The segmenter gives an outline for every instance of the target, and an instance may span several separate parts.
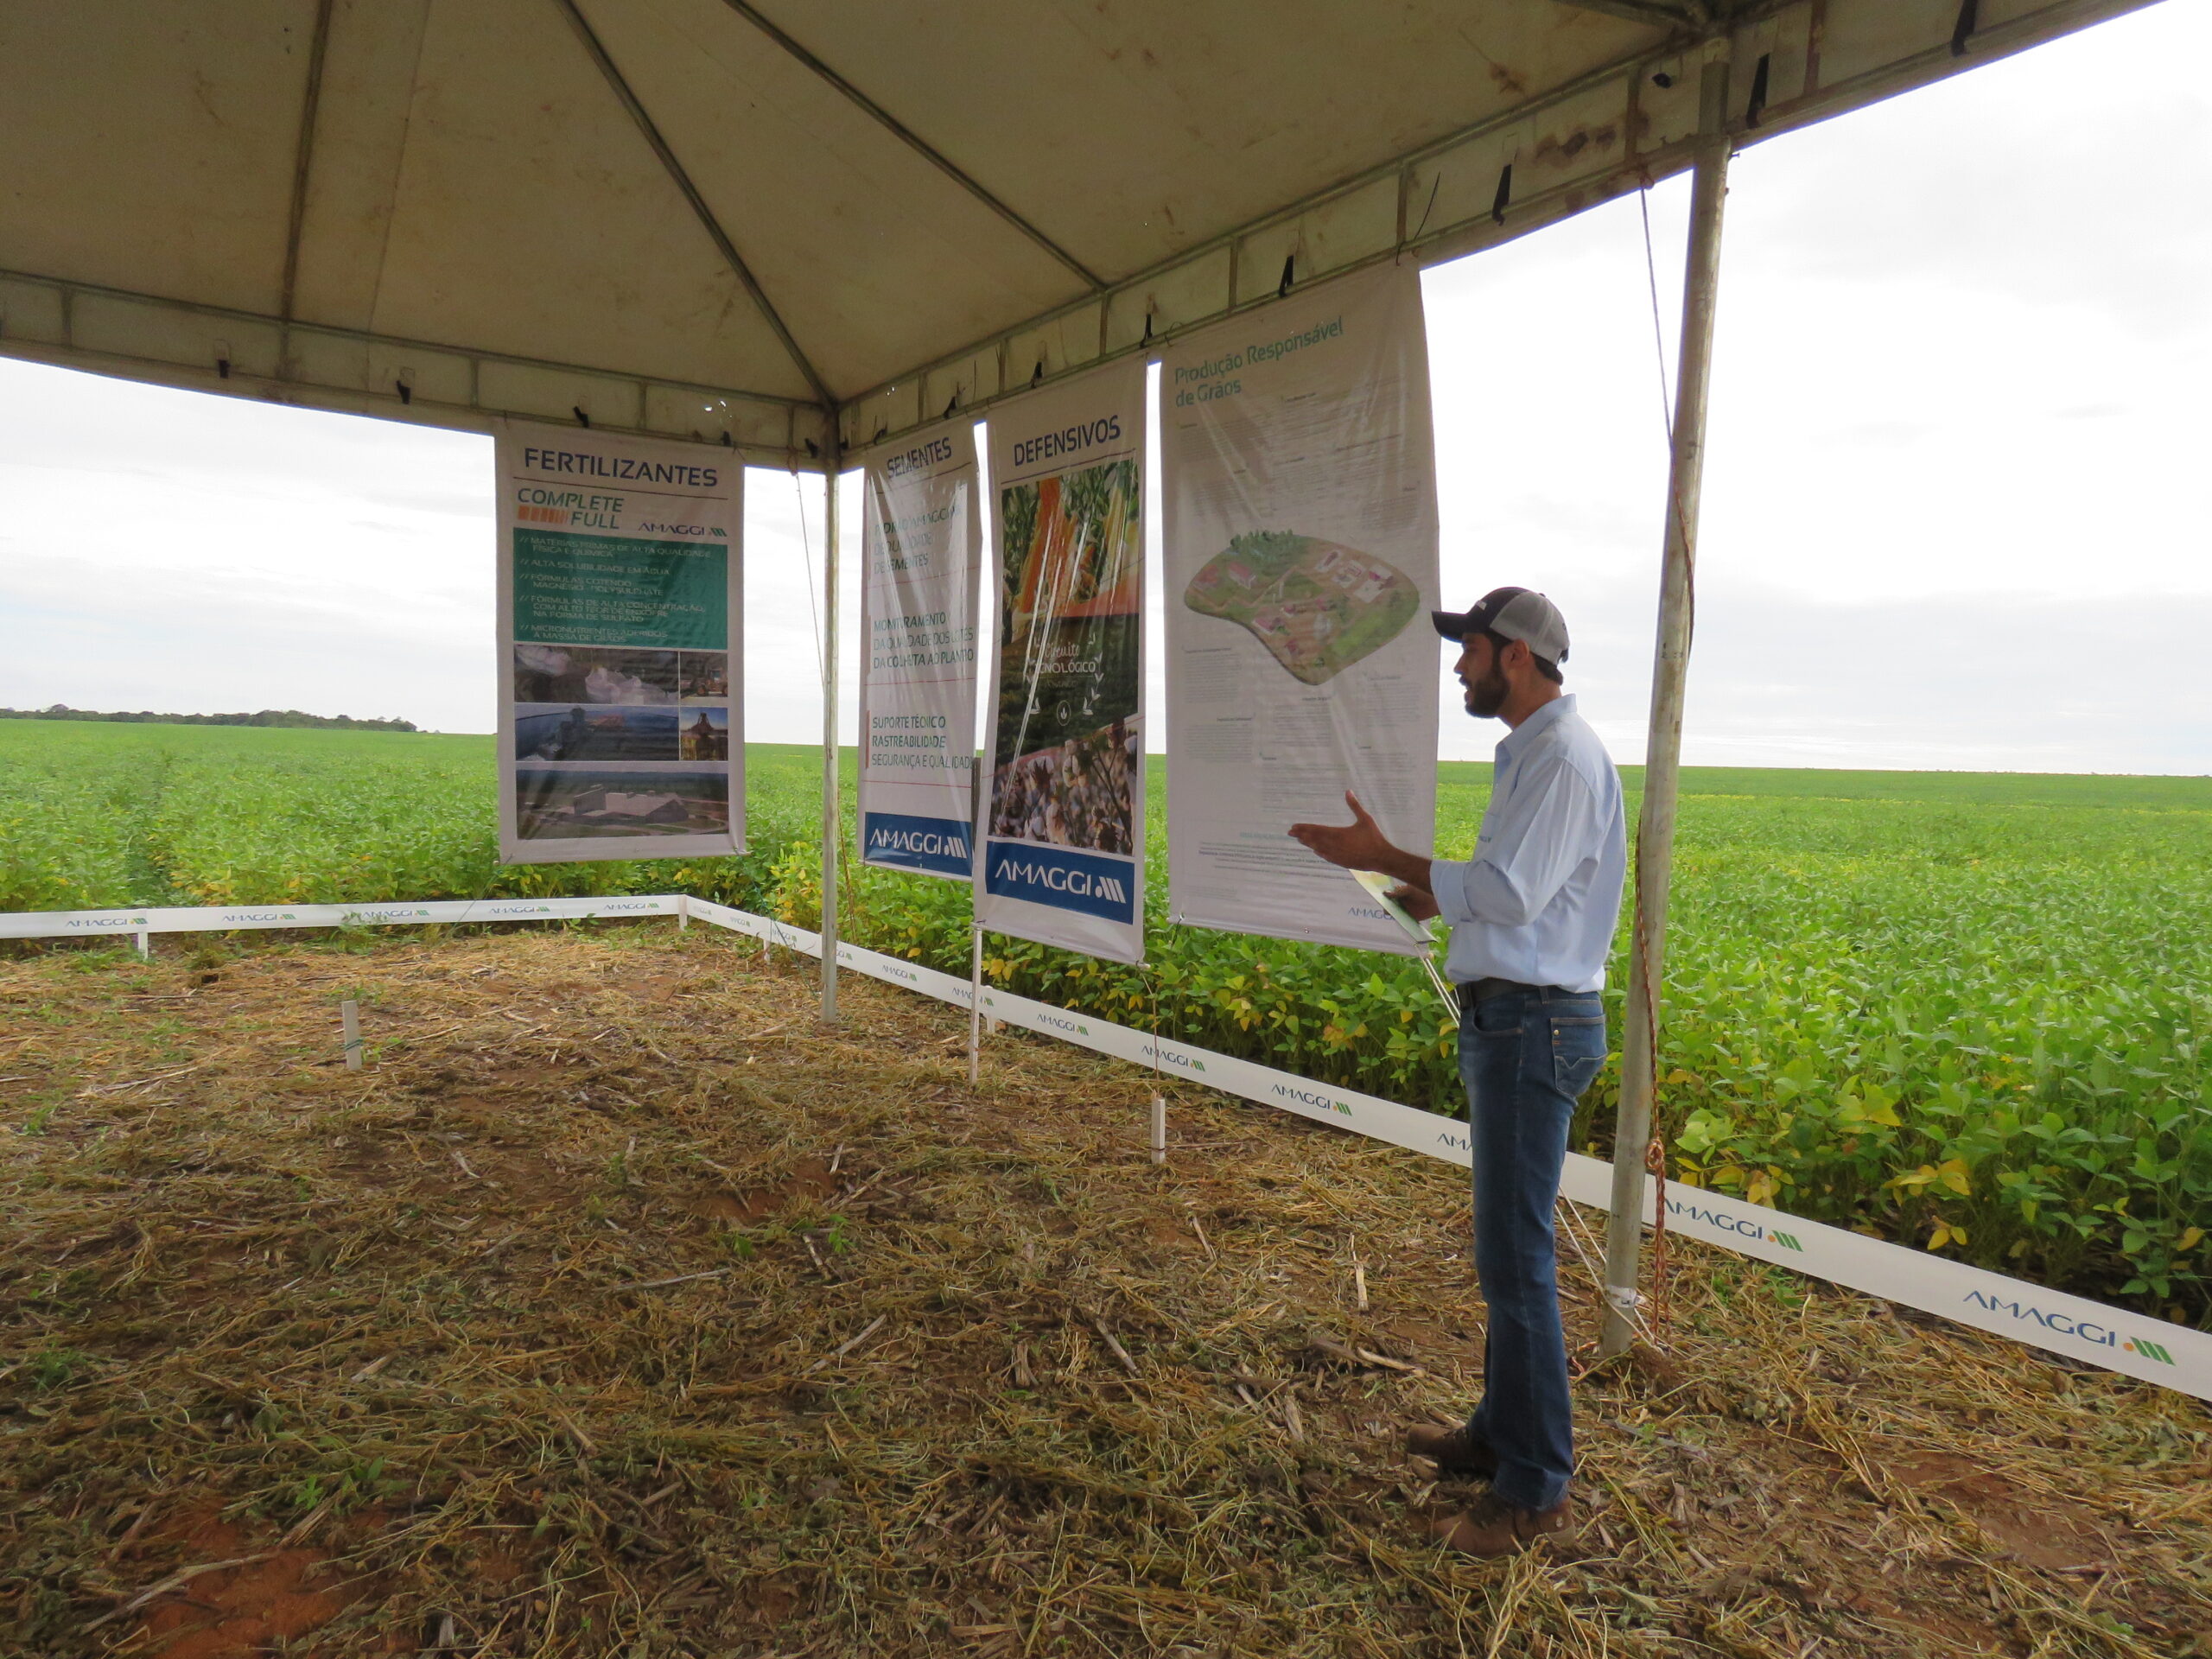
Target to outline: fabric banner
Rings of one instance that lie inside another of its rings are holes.
[[[976,922],[992,931],[1122,962],[1141,961],[1144,810],[1141,733],[1143,559],[1141,466],[1144,448],[1145,365],[1135,359],[995,409],[988,421],[999,615],[982,793],[981,888],[976,898]]]
[[[1170,909],[1177,923],[1408,954],[1422,950],[1348,874],[1319,860],[1287,835],[1292,822],[1347,823],[1344,791],[1353,791],[1396,844],[1427,849],[1434,837],[1439,650],[1427,613],[1437,604],[1438,526],[1427,363],[1418,273],[1389,268],[1319,287],[1172,345],[1162,357]]]
[[[972,421],[950,422],[867,460],[861,616],[863,658],[860,694],[860,728],[864,739],[858,778],[858,828],[863,862],[968,880],[972,875],[980,558],[977,472]]]
[[[727,855],[743,851],[741,675],[741,466],[729,450],[510,423],[496,434],[501,860],[512,863]]]

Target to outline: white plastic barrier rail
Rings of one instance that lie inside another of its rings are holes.
[[[0,939],[54,937],[143,936],[157,933],[327,927],[445,925],[681,914],[687,900],[684,895],[623,895],[609,897],[526,899],[509,898],[454,901],[404,901],[330,905],[299,904],[0,913]]]
[[[2212,1401],[2212,1335],[1816,1222],[1669,1181],[1667,1225],[1679,1234],[2089,1363]],[[669,915],[705,922],[812,957],[820,955],[819,934],[691,896],[658,895],[587,899],[508,899],[338,906],[227,906],[0,915],[0,938],[68,937],[259,928],[484,923]],[[1465,1127],[1458,1121],[1166,1039],[985,987],[982,1009],[996,1020],[1462,1166],[1471,1162]],[[967,980],[841,942],[839,965],[964,1008],[971,1002]],[[1610,1199],[1610,1165],[1570,1153],[1561,1185],[1568,1198],[1602,1210]],[[1647,1185],[1645,1222],[1654,1219],[1654,1194]]]

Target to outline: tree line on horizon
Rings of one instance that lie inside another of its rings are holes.
[[[80,709],[58,703],[43,709],[0,709],[0,719],[52,720],[297,728],[320,728],[413,732],[420,730],[414,722],[402,719],[379,719],[316,715],[295,709],[207,714],[162,713],[145,710],[106,712]]]

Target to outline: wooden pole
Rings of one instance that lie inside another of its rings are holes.
[[[1732,143],[1726,131],[1729,70],[1726,37],[1707,42],[1701,72],[1700,135],[1695,152],[1656,657],[1637,851],[1635,909],[1623,1039],[1623,1078],[1617,1117],[1605,1269],[1606,1301],[1600,1337],[1601,1355],[1618,1355],[1630,1346],[1639,1273],[1647,1150],[1656,1082],[1656,1062],[1672,848],[1675,823],[1683,707],[1693,623],[1693,583],[1724,207]]]

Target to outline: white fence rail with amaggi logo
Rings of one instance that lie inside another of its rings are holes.
[[[2212,1400],[2212,1335],[1817,1222],[1671,1182],[1667,1185],[1667,1226],[1678,1234],[2199,1398]],[[669,916],[704,922],[811,957],[821,954],[819,934],[685,894],[349,904],[0,913],[0,938],[136,936],[142,950],[150,933],[261,929],[479,924]],[[986,988],[982,1011],[993,1020],[1465,1166],[1471,1156],[1465,1126],[1456,1120],[1169,1039],[1108,1020]],[[972,1001],[968,980],[841,942],[838,965],[964,1008]],[[1602,1210],[1610,1199],[1611,1165],[1570,1153],[1561,1187],[1567,1198]],[[1644,1221],[1655,1220],[1654,1191],[1646,1185]]]

